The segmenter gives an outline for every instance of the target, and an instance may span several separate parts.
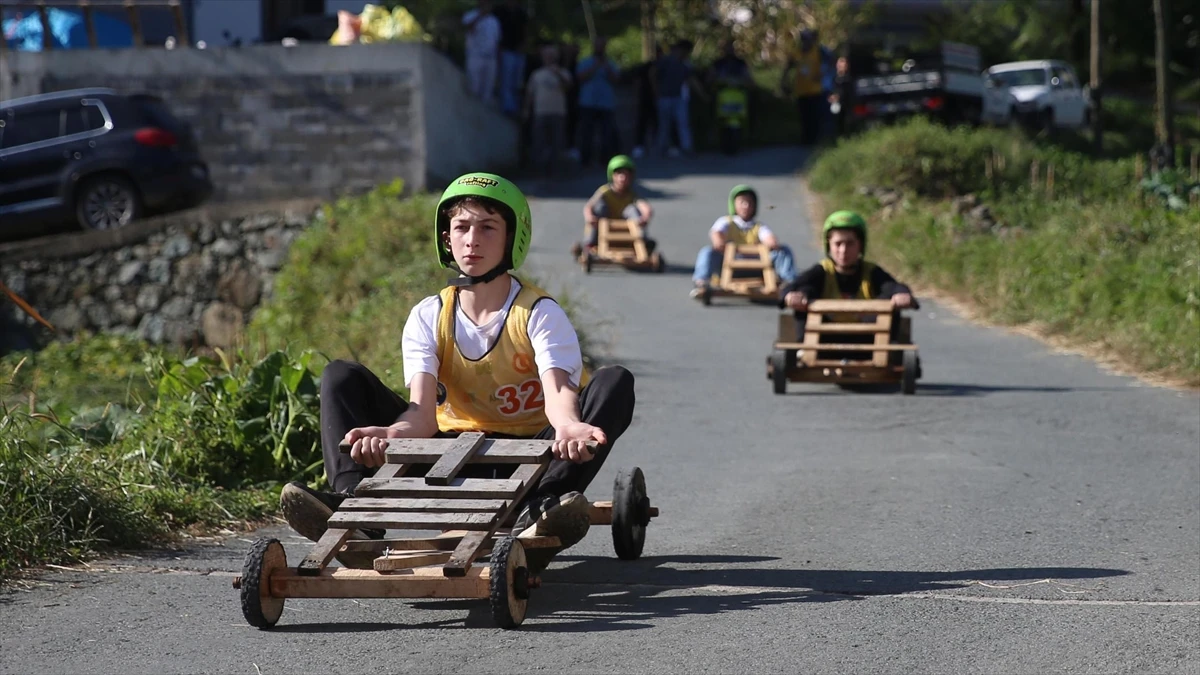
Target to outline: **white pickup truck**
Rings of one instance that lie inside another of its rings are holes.
[[[984,71],[984,93],[982,122],[1000,125],[1018,123],[1040,130],[1051,130],[1055,128],[1079,128],[1089,124],[1092,107],[1088,88],[1080,86],[1079,80],[1070,64],[1055,60],[1040,60],[1004,63],[993,66]]]

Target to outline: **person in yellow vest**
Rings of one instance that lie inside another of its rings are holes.
[[[890,299],[895,310],[919,307],[909,287],[898,281],[881,267],[866,259],[867,227],[865,220],[854,211],[843,210],[832,213],[826,220],[823,227],[826,257],[819,263],[803,271],[790,283],[783,285],[780,290],[780,307],[794,310],[797,340],[803,340],[808,304],[812,299]]]
[[[551,439],[554,460],[521,506],[513,531],[522,536],[558,536],[563,546],[543,554],[529,551],[531,568],[542,569],[554,554],[582,539],[588,530],[590,503],[582,494],[632,420],[635,399],[633,375],[622,366],[602,367],[590,375],[584,366],[577,334],[562,307],[543,290],[511,273],[520,268],[530,248],[532,225],[528,201],[512,182],[490,173],[469,173],[453,181],[440,198],[434,217],[436,255],[439,263],[460,273],[442,292],[424,299],[411,310],[402,334],[404,378],[412,399],[405,401],[362,364],[339,360],[331,362],[321,375],[320,413],[323,454],[330,492],[319,492],[298,481],[288,484],[281,494],[281,510],[291,527],[314,542],[324,533],[328,519],[358,483],[384,464],[387,439],[456,436],[463,431],[481,431],[492,437]],[[370,568],[373,554],[355,556],[347,551],[338,558],[347,566]],[[382,538],[383,531],[353,533],[356,538]],[[349,455],[338,451],[342,442],[353,444]],[[491,469],[468,466],[459,475]],[[585,444],[591,440],[600,444],[593,453]]]
[[[832,54],[819,43],[817,31],[805,28],[800,34],[797,46],[790,52],[781,80],[781,88],[790,92],[797,103],[801,124],[801,146],[815,146],[819,137],[824,102],[831,87],[829,61]]]
[[[598,222],[600,218],[637,220],[645,233],[653,216],[653,209],[647,201],[639,197],[634,184],[636,168],[634,161],[626,155],[615,155],[609,162],[607,168],[608,182],[597,189],[584,206],[583,213],[586,225],[585,232],[585,244],[590,251],[596,249],[598,234]],[[644,239],[649,253],[653,253],[656,242],[648,237]]]
[[[782,284],[791,282],[796,275],[793,253],[789,247],[781,243],[773,232],[757,218],[758,195],[750,185],[740,184],[731,189],[728,200],[728,214],[719,217],[709,230],[710,245],[701,249],[697,257],[693,275],[694,287],[691,292],[691,298],[700,297],[711,282],[713,277],[721,273],[724,260],[724,248],[726,244],[753,244],[760,243],[770,248],[772,264]]]

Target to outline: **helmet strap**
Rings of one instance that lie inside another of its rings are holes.
[[[461,288],[479,284],[485,284],[498,278],[511,269],[506,263],[502,263],[485,274],[476,276],[471,276],[460,273],[460,275],[448,281],[448,286]]]

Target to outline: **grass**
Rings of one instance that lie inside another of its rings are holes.
[[[361,361],[403,394],[399,342],[409,311],[421,299],[440,290],[450,274],[434,262],[431,223],[434,197],[422,194],[401,200],[402,185],[396,183],[327,205],[319,218],[294,244],[287,263],[275,278],[273,295],[258,309],[240,349],[203,356],[156,347],[125,337],[99,335],[52,343],[40,351],[0,356],[0,518],[0,580],[13,578],[32,566],[78,562],[110,549],[144,546],[169,541],[182,531],[248,527],[273,515],[282,483],[297,478],[319,486],[324,481],[319,436],[319,372],[328,359],[349,358]],[[579,311],[576,303],[560,298],[569,315]],[[589,346],[586,331],[579,330],[585,353]]]
[[[1178,196],[1200,187],[1180,172],[1164,176],[1150,193],[1135,182],[1133,159],[1098,160],[1057,147],[1041,146],[1008,131],[989,129],[946,129],[920,120],[900,126],[875,130],[850,139],[823,153],[811,170],[811,185],[833,204],[871,213],[871,253],[896,274],[965,298],[991,320],[1008,325],[1032,324],[1078,345],[1096,348],[1140,372],[1200,387],[1200,264],[1199,209]],[[983,230],[952,208],[951,197],[974,192],[989,207],[998,225]],[[884,210],[875,198],[858,192],[861,186],[890,187],[906,195],[898,208]],[[1037,162],[1043,177],[1047,165],[1056,166],[1054,192],[1029,184],[1032,163]],[[986,160],[999,154],[1005,160],[989,179]]]

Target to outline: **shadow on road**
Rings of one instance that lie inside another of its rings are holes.
[[[984,582],[994,583],[1094,579],[1127,575],[1128,571],[1116,569],[1064,567],[1003,568],[942,571],[780,569],[742,566],[779,560],[777,556],[677,555],[647,557],[627,563],[606,557],[559,556],[554,567],[544,572],[542,588],[534,591],[528,607],[528,621],[519,630],[534,632],[593,632],[651,628],[662,619],[684,616],[711,615],[794,603],[860,601],[870,596],[949,591]],[[411,605],[414,609],[465,611],[467,615],[416,624],[382,623],[331,624],[327,623],[286,624],[275,627],[275,631],[325,633],[432,628],[493,628],[487,601],[483,600],[415,601]]]
[[[1120,388],[1093,387],[1070,387],[1003,385],[976,385],[952,383],[937,383],[925,384],[918,382],[915,396],[952,397],[975,397],[998,393],[1016,392],[1027,393],[1068,393],[1084,391],[1120,391]],[[893,395],[899,392],[899,384],[874,384],[852,385],[824,385],[797,390],[788,390],[787,396],[809,396],[828,395],[837,391],[849,394],[880,394]]]

